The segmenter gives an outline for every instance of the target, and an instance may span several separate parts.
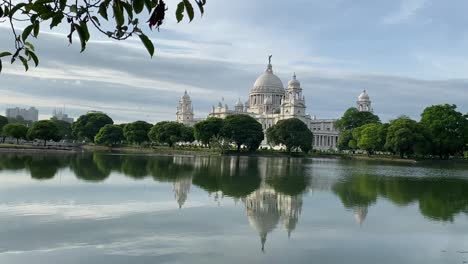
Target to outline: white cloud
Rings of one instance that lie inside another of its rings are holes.
[[[416,15],[418,11],[425,7],[426,3],[427,5],[428,0],[402,0],[398,11],[390,14],[383,18],[383,23],[388,24],[397,24],[405,22],[411,19]]]

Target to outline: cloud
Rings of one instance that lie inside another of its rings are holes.
[[[388,24],[397,24],[405,22],[411,19],[416,15],[418,11],[425,7],[426,3],[427,5],[428,0],[401,0],[401,3],[398,11],[390,14],[384,17],[383,19],[383,23]]]

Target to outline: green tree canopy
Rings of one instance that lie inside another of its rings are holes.
[[[17,123],[12,123],[5,125],[3,128],[3,135],[14,138],[17,140],[17,144],[19,143],[19,139],[25,139],[28,131],[28,128],[24,125]]]
[[[72,128],[74,136],[78,138],[90,140],[90,141],[94,142],[95,137],[101,128],[108,124],[113,124],[113,120],[107,115],[103,113],[96,113],[88,113],[79,117],[77,121],[73,124]]]
[[[352,107],[347,110],[340,119],[336,122],[336,126],[341,130],[347,130],[357,128],[370,123],[380,123],[380,118],[376,115],[370,112],[364,111],[359,111],[356,108]]]
[[[226,118],[221,133],[222,137],[226,140],[237,145],[237,151],[240,152],[241,146],[244,145],[251,151],[258,149],[264,137],[262,125],[258,122],[252,117],[247,115],[231,115]]]
[[[281,120],[267,130],[266,134],[268,142],[278,145],[283,144],[286,148],[287,152],[290,152],[295,149],[300,148],[302,151],[307,152],[311,150],[313,141],[313,135],[305,123],[300,120],[296,118],[290,118],[292,119]]]
[[[141,144],[141,143],[149,141],[148,133],[152,127],[152,125],[144,121],[135,121],[137,122],[130,123],[125,125],[123,129],[124,135],[126,140],[130,143]]]
[[[61,24],[67,24],[70,30],[67,38],[70,45],[75,35],[79,38],[81,46],[81,52],[83,52],[93,33],[97,32],[115,40],[124,40],[137,36],[152,57],[154,53],[154,44],[144,33],[141,21],[148,24],[149,29],[158,28],[164,23],[166,11],[170,8],[175,11],[175,17],[179,23],[186,14],[190,22],[195,18],[194,3],[202,15],[207,0],[187,0],[172,2],[170,7],[162,0],[103,0],[87,1],[45,0],[31,1],[20,0],[16,1],[0,1],[0,23],[7,22],[11,28],[15,50],[9,52],[0,50],[0,73],[2,68],[2,56],[12,62],[20,61],[28,71],[30,60],[37,66],[39,62],[35,49],[31,41],[31,37],[38,38],[41,26],[52,29]],[[23,32],[19,33],[17,27],[24,26]],[[95,28],[94,32],[88,28]],[[148,13],[144,12],[145,8]]]
[[[426,108],[421,115],[421,124],[430,132],[432,139],[432,150],[433,154],[438,155],[442,158],[447,158],[451,155],[459,153],[466,147],[466,137],[465,133],[467,124],[466,119],[461,112],[456,111],[456,105],[443,104],[445,105],[434,105]]]
[[[429,139],[429,135],[425,132],[425,128],[415,121],[409,118],[404,116],[391,121],[388,128],[386,140],[385,147],[395,153],[399,153],[401,157],[411,154],[419,152],[423,154],[425,146],[427,146]]]
[[[382,135],[383,126],[378,123],[371,123],[362,126],[354,131],[359,131],[359,133],[353,133],[353,137],[356,134],[359,138],[353,138],[357,143],[358,148],[366,151],[370,154],[378,150],[382,150],[384,143],[381,133]]]
[[[207,145],[211,147],[210,141],[214,138],[219,138],[221,130],[224,124],[224,120],[220,118],[212,117],[211,117],[207,119],[199,122],[195,124],[194,129],[195,127],[195,138],[203,144]]]
[[[353,138],[353,131],[351,130],[343,130],[345,131],[341,131],[339,136],[337,145],[339,150],[346,150],[350,149],[349,144],[350,142]]]
[[[55,119],[57,118],[52,118],[51,121],[56,125],[58,129],[59,137],[62,139],[71,139],[73,138],[72,129],[72,124],[68,122],[61,120]]]
[[[5,138],[5,135],[3,133],[3,127],[9,123],[7,118],[3,116],[0,115],[0,137],[4,137],[3,138],[2,142],[4,142]]]
[[[36,139],[42,140],[44,141],[44,145],[45,147],[47,141],[50,140],[56,141],[61,139],[60,137],[59,130],[55,123],[49,120],[40,120],[42,121],[35,122],[31,128],[30,127],[27,133],[27,137],[31,140]]]
[[[193,141],[193,131],[183,124],[175,122],[163,121],[153,126],[150,131],[148,135],[153,142],[157,142],[163,144],[167,144],[171,147],[173,147],[175,143],[180,142],[189,142]]]
[[[95,143],[101,145],[105,145],[112,146],[120,143],[124,140],[124,136],[122,128],[116,125],[107,124],[99,130],[99,131],[95,137]]]

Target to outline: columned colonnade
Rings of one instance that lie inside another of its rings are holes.
[[[318,149],[325,149],[336,148],[338,143],[338,135],[328,135],[324,134],[326,135],[314,135],[314,147]]]

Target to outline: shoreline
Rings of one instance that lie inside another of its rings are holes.
[[[264,151],[260,150],[256,152],[243,152],[239,153],[232,151],[222,154],[218,151],[206,149],[174,149],[167,147],[148,148],[126,147],[110,147],[89,145],[85,145],[77,147],[40,146],[24,145],[4,145],[0,144],[0,153],[29,153],[33,154],[40,153],[71,153],[94,152],[103,152],[129,154],[155,154],[172,156],[177,155],[208,156],[237,156],[260,157],[287,157],[310,158],[321,158],[334,159],[357,160],[393,162],[412,164],[419,163],[417,162],[432,160],[443,161],[445,160],[433,159],[402,159],[398,157],[386,156],[372,156],[356,154],[330,153],[308,153],[310,154],[296,153],[289,154],[282,152],[278,152]],[[468,161],[463,159],[452,159],[446,161]]]

